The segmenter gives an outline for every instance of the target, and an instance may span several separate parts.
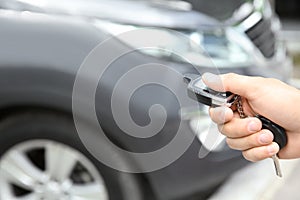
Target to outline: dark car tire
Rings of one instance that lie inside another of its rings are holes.
[[[15,114],[5,118],[0,121],[0,161],[3,155],[10,149],[19,144],[25,141],[44,140],[54,141],[68,146],[82,153],[95,167],[101,175],[104,181],[108,194],[110,200],[139,200],[144,199],[142,193],[143,193],[140,187],[140,183],[135,175],[121,172],[110,168],[97,161],[86,149],[81,142],[76,131],[73,120],[70,116],[49,111],[45,112],[35,111],[28,111],[16,114]],[[119,160],[120,163],[125,161]],[[113,152],[109,152],[107,153],[113,154]]]

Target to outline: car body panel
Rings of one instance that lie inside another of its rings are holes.
[[[28,14],[23,15],[15,12],[0,11],[0,22],[1,26],[0,37],[1,48],[0,57],[0,108],[2,111],[10,108],[29,107],[35,107],[60,110],[71,113],[73,85],[76,73],[87,54],[99,43],[108,37],[90,26],[88,26],[80,21],[72,20],[68,24],[66,18],[45,16],[38,14]],[[168,199],[174,195],[178,196],[199,191],[199,187],[209,187],[209,182],[216,184],[228,174],[221,173],[210,180],[209,175],[206,170],[204,175],[199,169],[209,167],[211,163],[206,160],[195,160],[194,156],[196,156],[200,146],[199,141],[195,140],[189,151],[193,151],[195,155],[187,154],[170,166],[156,172],[146,174],[157,194],[161,194],[160,199]],[[144,145],[139,145],[135,141],[132,145],[121,138],[123,137],[118,137],[118,142],[128,147],[138,145],[138,147],[133,148],[142,148]],[[106,126],[110,134],[115,138],[120,134],[111,126]],[[181,65],[177,64],[177,70],[183,73],[193,71]],[[143,107],[144,99],[137,99],[135,103],[138,107]],[[114,89],[112,83],[105,83],[105,85],[109,85],[108,90]],[[175,186],[167,187],[167,186],[172,178]],[[207,174],[207,178],[203,179],[204,183],[198,179]],[[155,59],[146,56],[140,59]],[[100,113],[107,112],[100,107]],[[156,141],[165,141],[160,138]],[[240,158],[235,158],[244,163]],[[108,125],[112,123],[107,120]],[[234,165],[238,168],[241,165]],[[171,113],[173,108],[169,108]],[[149,148],[150,144],[144,148]],[[232,165],[229,160],[228,165]],[[190,169],[186,170],[187,165]],[[173,62],[172,66],[176,66]],[[177,195],[174,191],[178,191]],[[209,168],[214,171],[212,167]]]

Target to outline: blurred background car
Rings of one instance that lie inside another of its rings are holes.
[[[113,36],[147,27],[157,28],[155,37],[162,38],[163,43],[157,43],[158,49],[139,51],[118,59],[103,76],[100,81],[96,96],[96,108],[99,120],[109,138],[124,149],[135,152],[145,152],[154,151],[162,147],[172,139],[177,130],[180,119],[178,112],[180,108],[173,95],[162,86],[152,85],[136,92],[132,99],[131,114],[134,121],[142,125],[149,124],[148,110],[154,103],[163,105],[169,118],[162,130],[152,138],[144,140],[129,137],[119,128],[114,120],[110,107],[111,97],[116,83],[122,75],[137,65],[145,63],[160,63],[171,67],[181,73],[202,73],[208,71],[222,73],[228,72],[277,78],[288,82],[292,68],[291,60],[286,51],[285,44],[279,40],[277,34],[281,27],[280,22],[268,0],[245,1],[241,0],[218,0],[204,1],[200,0],[176,1],[157,0],[153,1],[134,0],[51,0],[1,0],[0,5],[0,125],[0,199],[102,199],[124,200],[147,199],[205,199],[210,195],[233,173],[247,164],[239,152],[230,150],[222,140],[217,144],[205,144],[211,125],[205,106],[201,112],[185,121],[184,125],[186,133],[197,136],[191,145],[178,160],[164,168],[153,172],[134,174],[122,172],[108,167],[94,158],[81,142],[75,128],[72,116],[72,92],[77,71],[87,55],[100,43]],[[128,161],[112,149],[108,150],[109,144],[104,140],[99,143],[99,149],[111,156],[112,161],[124,166],[139,165],[138,161]],[[130,41],[114,38],[115,42],[107,51],[113,52],[125,46],[135,47]],[[207,150],[207,155],[199,160],[199,149]],[[82,115],[82,123],[89,125],[89,118]],[[180,56],[173,55],[172,51],[179,52]],[[185,36],[185,40],[173,31]],[[190,64],[197,67],[197,72]],[[83,103],[89,103],[83,98]]]

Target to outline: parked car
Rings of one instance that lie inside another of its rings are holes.
[[[130,106],[132,119],[142,127],[149,123],[148,109],[155,104],[163,105],[168,117],[161,131],[153,137],[145,139],[137,139],[126,134],[116,124],[111,109],[110,101],[116,82],[127,72],[135,66],[146,63],[161,63],[183,74],[210,71],[229,72],[278,78],[284,81],[288,81],[291,70],[291,60],[287,57],[284,44],[278,40],[276,35],[280,28],[280,22],[270,7],[268,1],[260,0],[247,1],[237,0],[191,1],[93,0],[39,0],[1,0],[0,5],[0,155],[0,200],[17,199],[77,199],[118,200],[155,199],[161,200],[184,199],[205,199],[213,192],[233,173],[247,164],[239,152],[231,150],[221,141],[216,149],[205,143],[208,126],[212,126],[207,114],[197,115],[183,122],[184,133],[197,136],[180,158],[165,167],[145,173],[130,173],[114,169],[98,161],[83,144],[74,124],[72,109],[72,95],[75,78],[80,67],[86,57],[100,43],[115,35],[148,27],[155,28],[157,34],[163,38],[169,38],[160,45],[160,49],[178,50],[181,56],[189,59],[190,63],[168,51],[160,50],[134,52],[128,56],[121,56],[106,72],[101,78],[95,98],[98,117],[105,133],[114,143],[127,150],[134,152],[146,152],[158,150],[170,142],[178,129],[181,119],[178,113],[180,107],[173,94],[164,87],[157,85],[142,88],[133,95]],[[119,166],[141,165],[138,160],[129,160],[110,147],[110,143],[105,140],[99,142],[98,148]],[[113,37],[113,44],[106,51],[113,52],[131,45],[130,41]],[[89,116],[82,115],[80,119],[93,133],[94,127],[90,125]],[[198,154],[200,149],[208,151],[200,160]],[[196,51],[195,44],[204,47],[205,51]],[[84,97],[85,91],[81,100],[83,105],[89,104]],[[183,35],[189,40],[181,40]],[[121,101],[124,94],[119,93]],[[161,116],[154,115],[159,121]],[[174,31],[182,35],[177,36]],[[190,39],[194,44],[188,43]]]

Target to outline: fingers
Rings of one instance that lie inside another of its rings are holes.
[[[220,132],[230,138],[239,138],[247,136],[257,132],[261,130],[262,128],[262,124],[260,120],[258,118],[254,117],[251,117],[242,119],[238,118],[231,118],[233,119],[229,122],[224,124],[219,125],[219,128]]]
[[[220,132],[227,136],[227,143],[232,149],[241,150],[245,158],[250,161],[258,161],[272,156],[279,151],[279,147],[277,143],[273,142],[274,135],[268,130],[262,130],[262,123],[258,118],[252,117],[241,119],[235,115],[231,109],[222,107],[223,108],[216,108],[210,109],[210,115],[213,121],[218,124]],[[210,73],[205,73],[202,77],[203,82],[210,88],[214,90],[223,92],[228,91],[240,95],[249,101],[258,99],[256,97],[261,95],[264,92],[260,86],[266,84],[266,79],[258,77],[241,76],[241,75],[231,73],[218,76]]]
[[[254,162],[259,161],[264,159],[269,158],[274,155],[278,153],[279,149],[279,145],[277,143],[273,142],[271,144],[266,146],[262,146],[258,147],[243,151],[242,153],[245,158],[250,161]]]
[[[219,107],[215,108],[210,108],[210,115],[213,121],[218,124],[219,129],[221,133],[227,136],[227,143],[229,147],[236,150],[240,150],[243,152],[243,156],[248,160],[254,162],[268,158],[274,155],[279,151],[279,147],[277,143],[272,142],[274,138],[273,134],[269,130],[265,129],[261,130],[262,128],[262,123],[258,118],[254,117],[250,117],[242,119],[238,116],[234,116],[233,112],[230,108],[226,107]]]
[[[266,129],[260,131],[245,137],[239,138],[227,138],[226,140],[229,147],[236,150],[241,150],[243,151],[256,147],[268,145],[272,143],[274,137],[272,133],[268,130],[264,130]]]
[[[212,89],[218,91],[229,91],[235,94],[238,94],[249,99],[251,94],[256,92],[257,90],[261,85],[260,81],[261,79],[260,77],[256,77],[244,76],[232,73],[224,74],[219,76],[214,74],[209,73],[205,73],[202,75],[202,79],[205,84]]]
[[[209,112],[210,114],[211,119],[217,124],[223,124],[229,121],[233,118],[233,111],[229,108],[225,106],[222,107],[210,108]]]
[[[219,124],[219,128],[220,132],[227,136],[227,137],[234,138],[244,137],[248,135],[252,134],[262,129],[262,125],[261,121],[257,118],[256,117],[252,117],[241,119],[238,117],[234,117],[233,111],[229,108],[224,106],[224,107],[209,108],[211,109],[209,111],[211,119],[216,123]]]

